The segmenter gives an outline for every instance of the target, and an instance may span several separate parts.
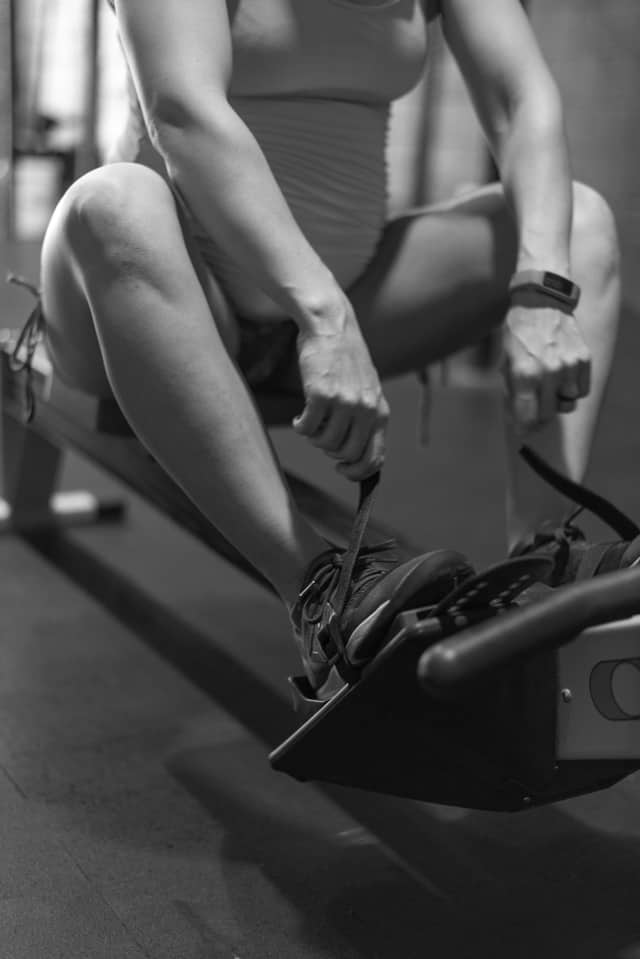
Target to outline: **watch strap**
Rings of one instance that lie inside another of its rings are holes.
[[[521,289],[531,289],[542,293],[574,309],[577,307],[580,297],[580,287],[569,279],[559,274],[549,271],[529,269],[516,271],[511,280],[509,286],[509,294]]]

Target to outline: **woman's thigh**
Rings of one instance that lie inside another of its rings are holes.
[[[418,369],[478,340],[502,320],[507,305],[506,292],[516,259],[516,233],[500,186],[492,185],[447,203],[407,213],[390,222],[374,258],[349,293],[375,365],[383,378]]]
[[[46,232],[42,253],[42,293],[48,348],[57,373],[71,385],[99,396],[111,395],[95,325],[84,289],[87,267],[95,272],[100,253],[93,242],[90,263],[77,224],[77,212],[86,197],[90,195],[92,207],[99,209],[101,190],[104,190],[104,204],[108,206],[114,190],[129,192],[133,203],[140,207],[137,215],[121,225],[130,247],[137,245],[142,253],[154,249],[154,235],[171,235],[187,250],[193,269],[194,290],[199,284],[210,308],[212,322],[216,322],[228,350],[235,354],[238,348],[237,324],[234,315],[211,272],[204,261],[192,236],[184,215],[174,203],[163,180],[147,168],[130,164],[118,164],[96,170],[73,185],[57,206]],[[117,224],[110,226],[112,235],[105,239],[105,245],[117,239]],[[139,236],[131,238],[131,230],[137,223]],[[145,237],[146,223],[154,224]],[[147,203],[149,216],[145,217],[143,207]]]

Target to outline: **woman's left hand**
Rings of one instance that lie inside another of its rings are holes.
[[[512,304],[506,316],[503,338],[503,367],[508,409],[517,428],[522,431],[528,431],[544,425],[558,413],[567,413],[574,410],[579,399],[588,395],[590,387],[591,361],[590,352],[573,315],[555,307],[547,301],[544,306],[537,305]]]

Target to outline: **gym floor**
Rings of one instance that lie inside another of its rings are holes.
[[[266,752],[294,723],[288,707],[285,678],[296,666],[285,615],[276,601],[131,497],[126,523],[72,534],[90,556],[105,556],[151,603],[148,616],[123,593],[103,606],[34,548],[11,536],[0,540],[0,954],[3,959],[292,959],[473,959],[508,956],[518,959],[640,959],[640,777],[631,777],[610,790],[522,814],[491,814],[409,802],[342,789],[298,784],[270,770]],[[607,32],[597,29],[597,3],[540,1],[534,19],[567,100],[577,176],[601,188],[618,214],[625,261],[625,304],[620,345],[588,481],[640,519],[637,359],[640,355],[638,270],[638,177],[635,163],[611,170],[611,155],[636,157],[640,141],[638,118],[618,107],[631,53],[610,44],[613,28],[640,52],[634,1],[609,4]],[[460,547],[480,566],[502,555],[500,399],[490,388],[440,389],[436,392],[432,441],[425,451],[415,445],[417,386],[409,380],[391,384],[391,452],[376,513],[426,546]],[[347,498],[351,492],[320,457],[310,457],[297,439],[280,432],[274,437],[284,460]],[[568,62],[559,36],[595,51],[589,68],[608,80],[596,125],[581,61]],[[70,456],[65,470],[64,487],[86,486],[106,495],[123,492],[90,465]],[[27,271],[35,250],[4,250],[2,261]],[[184,646],[175,649],[178,625]],[[598,142],[587,151],[587,133]],[[6,299],[15,310],[24,302]]]

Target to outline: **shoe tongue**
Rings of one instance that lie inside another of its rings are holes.
[[[362,594],[368,592],[374,580],[388,573],[389,569],[397,565],[397,558],[395,552],[386,544],[382,544],[378,547],[371,547],[361,553],[356,562],[348,594],[348,603],[350,604]]]
[[[340,570],[332,603],[335,612],[340,617],[351,591],[351,586],[354,569],[358,564],[370,564],[374,562],[372,554],[379,552],[380,547],[363,546],[364,535],[372,508],[376,488],[380,480],[380,473],[378,472],[360,483],[360,491],[359,504],[347,548],[331,547],[316,557],[307,568],[304,574],[298,599],[290,614],[292,620],[297,626],[302,616],[308,587],[321,572],[328,567]],[[369,577],[365,577],[365,582],[370,582]],[[382,547],[390,545],[385,542]]]

